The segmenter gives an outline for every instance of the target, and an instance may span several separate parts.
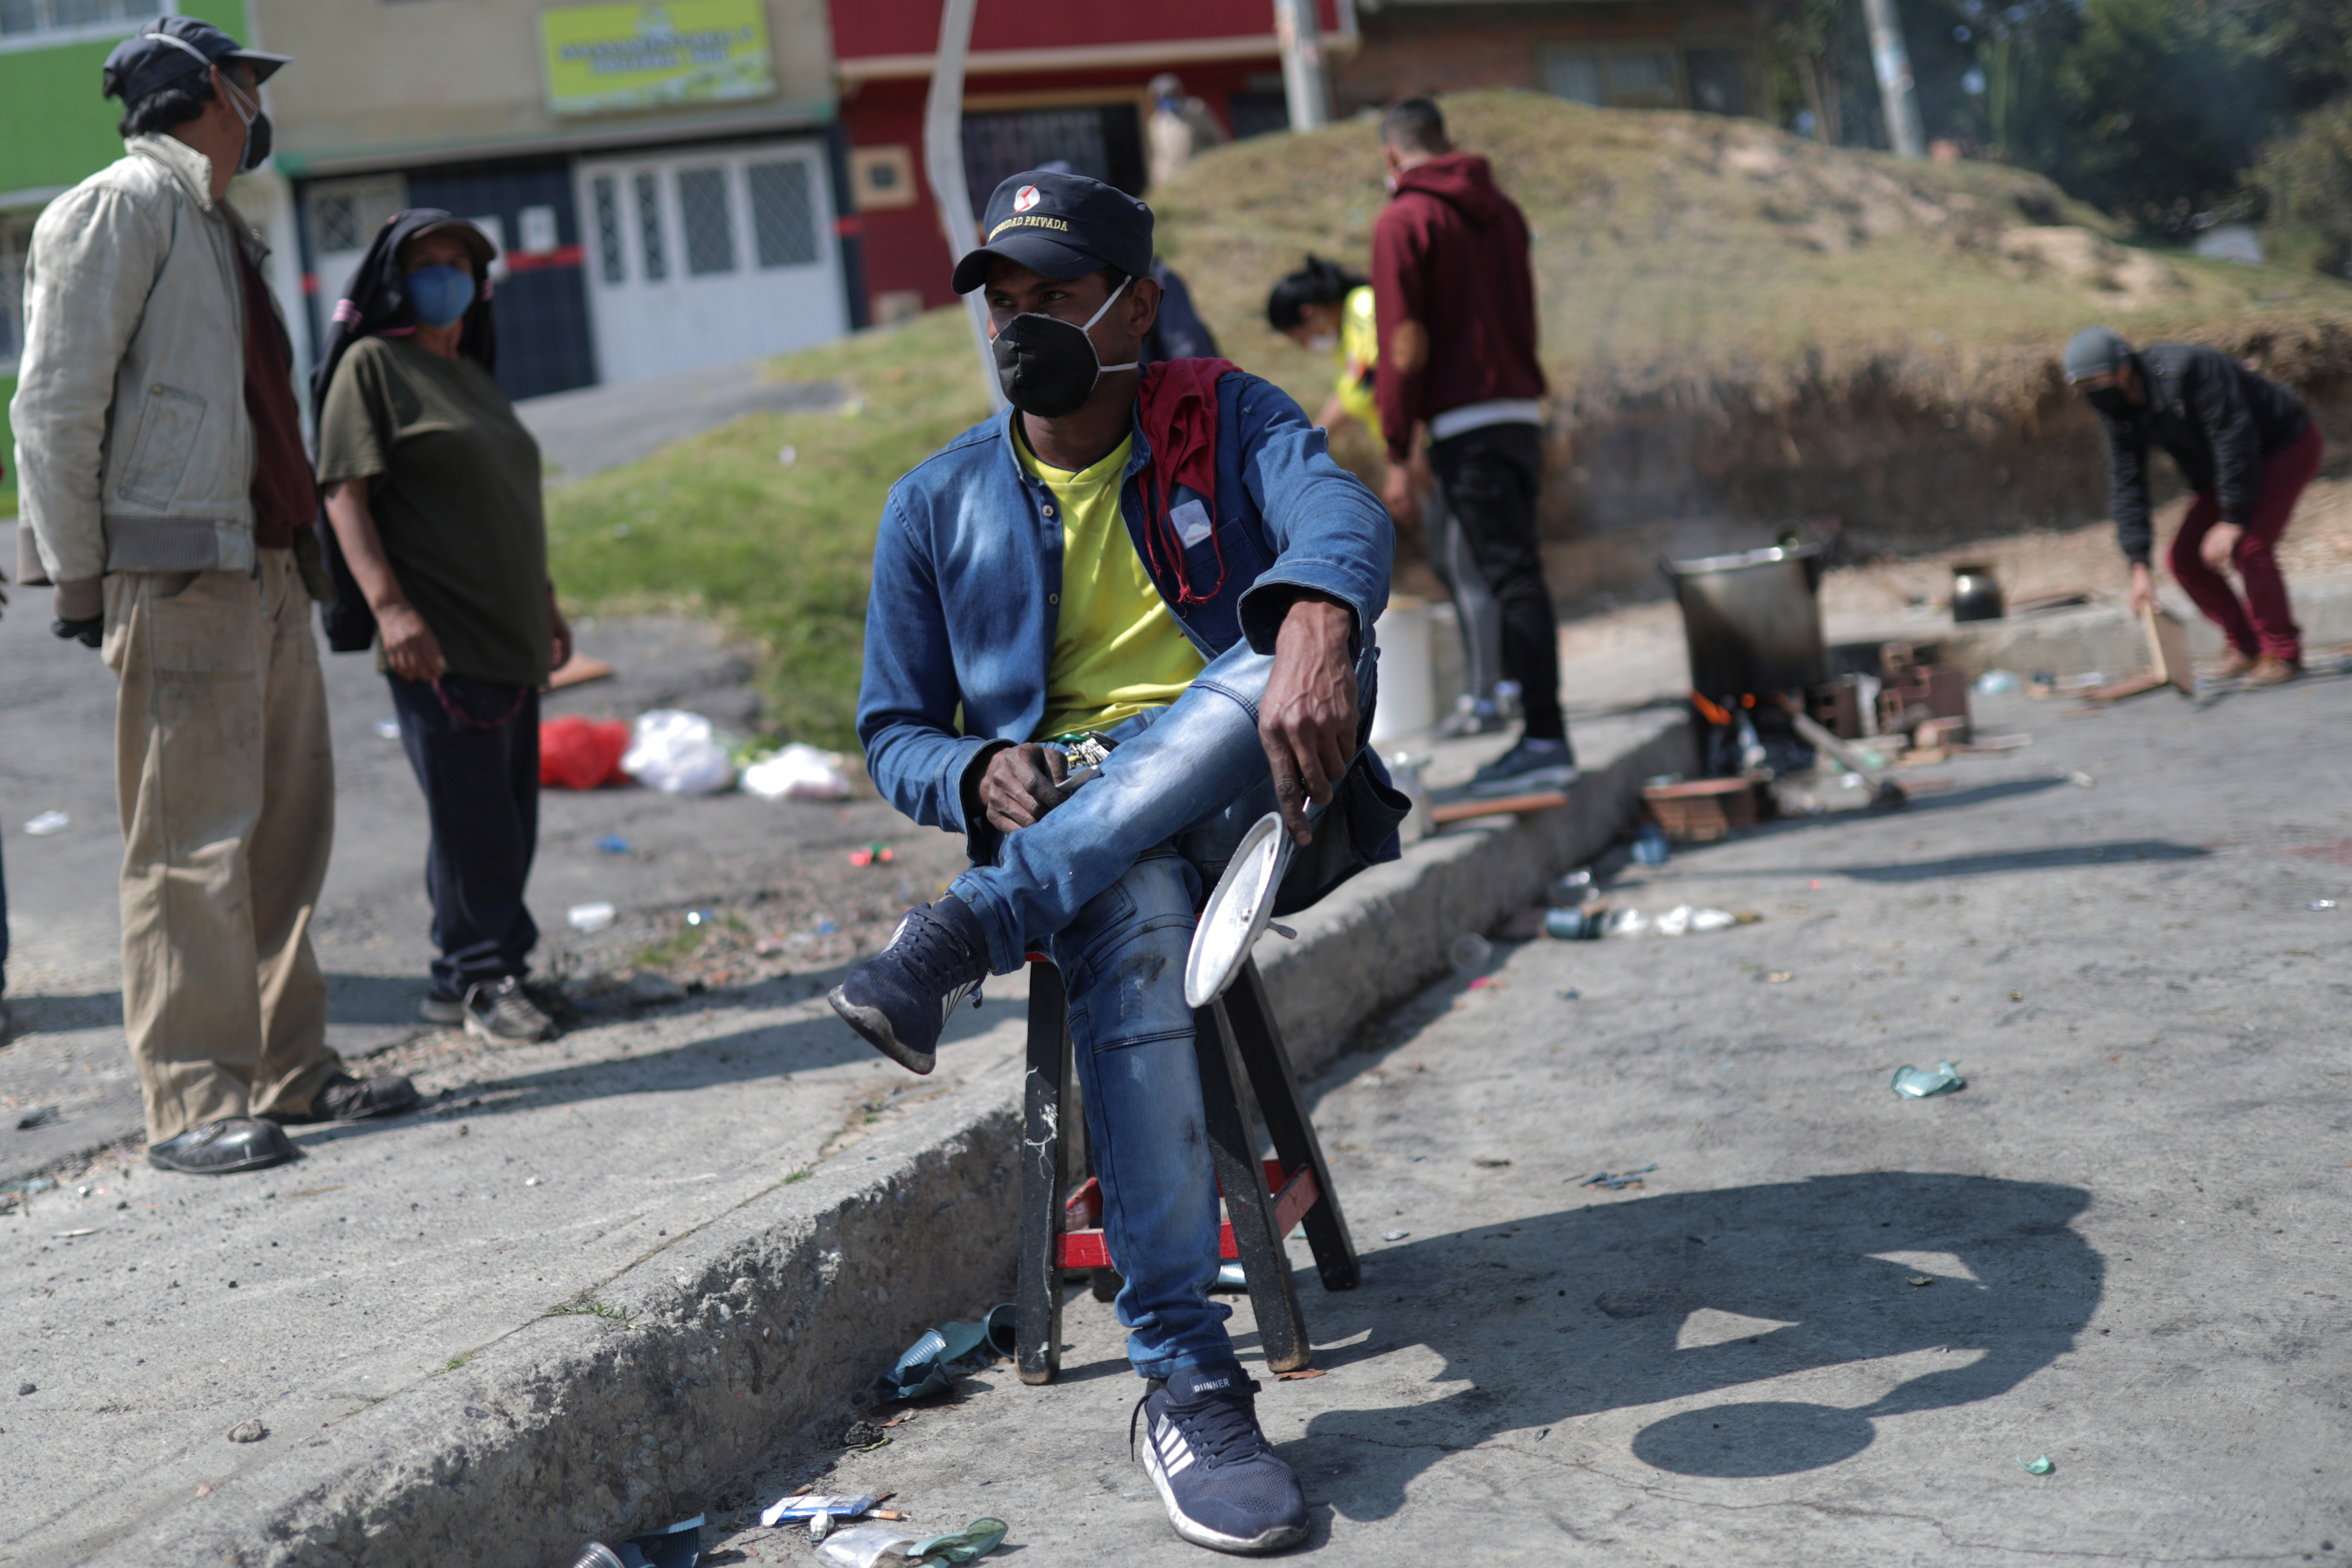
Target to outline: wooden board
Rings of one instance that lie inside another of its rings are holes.
[[[2194,696],[2196,685],[2189,651],[2186,629],[2182,623],[2160,607],[2153,605],[2140,617],[2150,645],[2151,661],[2165,682],[2174,686],[2185,695]]]
[[[550,689],[559,689],[612,677],[614,673],[614,667],[604,661],[582,656],[575,651],[563,666],[552,672],[550,678]]]
[[[1552,791],[1520,795],[1486,798],[1466,798],[1433,804],[1429,811],[1432,821],[1438,826],[1496,815],[1518,815],[1566,806],[1569,798],[1564,792]]]

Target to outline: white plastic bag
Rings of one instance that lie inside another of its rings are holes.
[[[639,716],[634,727],[632,743],[621,762],[622,770],[643,784],[665,794],[688,795],[711,794],[732,786],[736,770],[707,718],[681,710],[656,710]]]
[[[740,779],[741,789],[765,799],[840,800],[849,797],[854,788],[840,756],[801,742],[793,742],[773,755],[744,768]]]

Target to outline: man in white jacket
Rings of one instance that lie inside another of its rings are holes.
[[[37,224],[26,264],[25,345],[13,404],[26,580],[54,584],[54,631],[98,648],[119,678],[116,781],[125,846],[121,890],[125,1027],[142,1081],[152,1165],[190,1173],[221,1173],[273,1165],[294,1152],[279,1124],[394,1113],[416,1103],[406,1079],[353,1079],[324,1039],[328,994],[309,932],[332,842],[333,780],[324,697],[309,613],[316,571],[314,481],[302,442],[284,321],[260,276],[261,241],[226,200],[231,176],[268,155],[258,83],[283,63],[194,18],[165,17],[116,47],[105,63],[104,89],[123,102],[126,156],[50,204]]]

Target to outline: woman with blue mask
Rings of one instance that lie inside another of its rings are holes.
[[[344,651],[372,645],[389,684],[404,746],[425,796],[431,829],[426,871],[437,950],[422,1016],[496,1043],[544,1037],[552,1026],[521,984],[539,933],[523,900],[537,838],[539,692],[570,655],[570,636],[548,577],[539,447],[495,379],[489,270],[495,247],[477,226],[430,209],[397,215],[378,237],[339,306],[317,386],[318,464],[341,593],[328,616],[330,645]]]

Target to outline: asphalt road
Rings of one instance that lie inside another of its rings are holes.
[[[2016,697],[1979,704],[1990,729],[2032,732],[2030,748],[1929,770],[1953,785],[1900,812],[1787,821],[1618,884],[1617,901],[1655,912],[1684,903],[1761,912],[1761,923],[1709,935],[1505,946],[1484,984],[1433,986],[1311,1087],[1342,1204],[1366,1254],[1361,1289],[1326,1295],[1293,1242],[1320,1378],[1264,1384],[1265,1426],[1304,1479],[1316,1522],[1307,1557],[1331,1562],[1731,1565],[2326,1563],[2352,1552],[2351,1068],[2343,1057],[2345,921],[2352,920],[2352,802],[2340,766],[2352,679],[2189,704],[2165,693],[2086,719]],[[1029,1389],[1002,1369],[968,1379],[960,1403],[918,1412],[876,1450],[786,1455],[756,1477],[713,1477],[717,1503],[763,1503],[799,1485],[890,1493],[928,1529],[995,1514],[1038,1563],[1196,1564],[1126,1453],[1133,1381],[1110,1312],[1080,1291],[1069,1305],[1062,1382]],[[726,1510],[709,1538],[744,1562],[806,1562],[807,1541]],[[1891,1093],[1894,1069],[1951,1059],[1968,1087],[1927,1100]],[[1637,1186],[1585,1186],[1595,1173],[1643,1170]]]

